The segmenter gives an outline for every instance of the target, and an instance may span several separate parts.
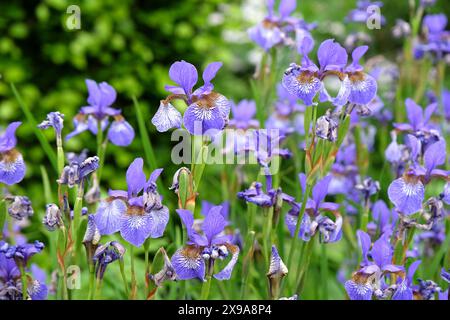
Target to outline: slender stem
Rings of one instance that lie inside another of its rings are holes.
[[[328,265],[327,248],[326,244],[321,244],[321,261],[320,265],[321,273],[321,277],[322,295],[322,299],[327,301],[328,297]]]
[[[88,295],[88,299],[91,300],[93,299],[94,290],[95,280],[95,271],[94,269],[90,267],[89,282],[89,288]]]
[[[8,216],[7,210],[7,206],[4,199],[3,199],[1,200],[0,201],[0,206],[5,206],[5,208],[0,208],[0,240],[4,239],[3,238],[3,233],[4,227],[6,220],[7,214]]]
[[[96,282],[95,296],[95,300],[99,300],[100,299],[101,289],[103,281],[103,279],[99,277],[97,277]]]
[[[148,284],[148,277],[150,270],[149,258],[149,254],[150,238],[148,238],[144,243],[145,261],[145,277],[146,291],[145,289],[146,295],[145,294],[146,298],[149,294],[150,292],[150,287]]]
[[[56,136],[57,150],[57,161],[58,175],[59,175],[63,172],[65,161],[63,146],[61,134],[57,134]]]
[[[293,258],[297,244],[299,241],[298,237],[299,235],[300,228],[304,213],[305,213],[307,200],[312,187],[310,184],[307,184],[305,192],[303,196],[303,198],[301,207],[297,220],[296,227],[294,235],[292,244],[289,252],[288,259],[288,271],[292,266]]]
[[[22,290],[22,296],[23,300],[28,300],[27,284],[27,280],[26,275],[25,268],[23,264],[24,263],[18,263],[19,268],[21,276]]]
[[[241,296],[241,300],[245,299],[247,294],[247,288],[249,275],[250,271],[250,267],[252,266],[251,262],[253,255],[255,239],[256,233],[255,232],[251,230],[248,234],[246,242],[245,241],[247,249],[248,248],[244,256],[244,259],[242,267],[242,279]]]
[[[131,294],[130,298],[133,300],[136,298],[137,286],[135,270],[134,253],[134,247],[131,243],[130,245],[130,264],[131,270],[130,268],[131,274]]]
[[[296,292],[299,296],[303,288],[305,279],[306,278],[305,276],[308,270],[313,250],[315,242],[315,237],[312,237],[308,243],[307,242],[303,255],[304,253],[303,262],[300,267],[300,271],[298,273]]]
[[[129,295],[128,283],[126,277],[124,265],[124,262],[121,258],[119,261],[120,270],[122,279],[124,286],[126,296],[128,297]]]
[[[212,277],[214,266],[214,261],[213,259],[209,259],[207,263],[207,267],[206,278],[202,286],[200,300],[206,300],[208,299],[210,290]]]
[[[73,213],[73,226],[72,235],[74,242],[74,247],[73,254],[75,257],[81,245],[81,241],[78,238],[80,223],[82,213],[82,209],[84,190],[84,180],[81,180],[80,184],[78,186],[77,195],[74,206]]]

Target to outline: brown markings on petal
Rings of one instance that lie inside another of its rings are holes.
[[[360,82],[365,80],[365,74],[361,72],[357,72],[353,73],[349,73],[349,80],[352,82]]]
[[[195,260],[199,258],[201,253],[203,249],[203,247],[195,245],[188,245],[184,247],[181,252],[182,255],[189,259]]]
[[[9,150],[5,152],[0,153],[0,161],[4,161],[7,163],[12,163],[16,161],[21,155],[17,150],[13,148],[14,149]]]
[[[135,206],[129,206],[128,205],[126,214],[131,216],[142,215],[144,214],[144,209],[143,207]]]
[[[262,22],[262,26],[267,29],[272,29],[278,27],[278,24],[276,22],[272,21],[269,19],[264,19]]]
[[[308,71],[302,71],[297,77],[296,79],[301,83],[312,83],[316,77],[316,74],[312,72]]]
[[[210,92],[210,93],[206,95],[202,95],[200,98],[196,97],[193,97],[193,101],[198,107],[203,108],[209,108],[207,109],[213,108],[215,107],[216,101],[221,95],[219,93],[215,92]]]
[[[325,72],[324,72],[322,76],[321,75],[321,80],[327,76],[332,75],[337,76],[342,82],[345,78],[345,74],[342,72],[334,70],[330,70]]]

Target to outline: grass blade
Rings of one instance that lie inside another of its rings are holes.
[[[12,82],[10,85],[19,105],[26,117],[28,122],[32,127],[34,132],[50,162],[58,175],[57,169],[58,171],[57,164],[57,159],[55,151],[47,140],[45,136],[42,132],[37,126],[38,124],[29,108],[24,102],[18,91]]]

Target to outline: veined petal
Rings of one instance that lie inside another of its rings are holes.
[[[212,106],[208,106],[195,102],[188,107],[184,114],[184,124],[187,130],[193,135],[201,135],[205,134],[208,130],[217,131],[224,129],[225,122],[222,116],[220,111],[218,107]]]
[[[165,104],[162,101],[157,111],[151,120],[152,124],[156,127],[157,131],[161,132],[165,132],[173,128],[180,128],[182,121],[182,115],[171,103]]]
[[[372,299],[373,289],[368,283],[358,283],[352,280],[348,280],[344,285],[348,295],[351,300],[370,300]]]
[[[375,97],[377,92],[377,83],[375,79],[371,76],[367,74],[361,72],[357,72],[349,75],[350,85],[351,83],[350,89],[351,88],[350,94],[347,99],[352,103],[363,105],[365,105],[372,101]]]
[[[163,206],[163,207],[157,210],[153,210],[149,212],[151,224],[150,238],[157,238],[162,237],[163,234],[169,220],[169,209],[165,206]]]
[[[21,181],[25,177],[26,167],[22,156],[16,149],[12,149],[5,152],[0,153],[0,182],[9,185],[15,184]]]
[[[313,99],[323,86],[320,80],[316,77],[314,73],[307,71],[303,71],[292,69],[288,69],[283,76],[282,83],[286,90],[290,93],[297,96],[299,99],[303,100],[304,104],[308,106],[313,104]]]
[[[421,181],[417,180],[406,181],[403,177],[395,180],[391,183],[388,189],[388,196],[391,202],[394,203],[397,209],[404,214],[408,215],[418,212],[422,207],[422,203],[424,199],[424,187]]]
[[[209,211],[202,224],[202,228],[210,244],[212,242],[213,238],[223,231],[227,223],[222,214],[221,215],[222,206],[213,206]]]
[[[94,216],[94,220],[97,227],[102,235],[107,235],[112,234],[120,230],[121,220],[122,215],[126,214],[127,207],[124,201],[116,199],[112,201],[105,201],[101,202],[98,209],[96,214]]]
[[[404,280],[397,286],[397,290],[394,293],[392,297],[392,300],[413,300],[413,294],[412,290],[408,285],[406,280]]]
[[[186,280],[190,279],[197,278],[203,281],[205,276],[205,263],[201,255],[202,248],[198,246],[187,246],[177,250],[171,259],[172,265],[176,272],[178,279],[182,280]]]
[[[150,235],[150,233],[152,230],[152,219],[150,218],[150,214],[145,212],[142,207],[133,206],[128,208],[126,214],[122,215],[121,218],[120,233],[123,239],[137,247],[140,247]]]
[[[267,274],[268,277],[271,278],[280,277],[284,277],[288,272],[288,270],[286,266],[282,260],[275,245],[273,245],[272,248],[270,262],[269,270]]]
[[[235,265],[237,262],[240,250],[238,246],[227,243],[225,245],[228,250],[228,252],[232,253],[232,255],[231,259],[225,267],[218,273],[214,275],[214,279],[215,278],[219,280],[227,280],[231,278],[231,275]]]

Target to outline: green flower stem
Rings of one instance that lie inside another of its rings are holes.
[[[65,159],[63,147],[62,138],[60,134],[57,134],[56,136],[57,150],[57,159],[58,175],[61,175],[63,171],[65,163]]]
[[[320,265],[321,277],[322,295],[322,299],[324,300],[328,300],[328,264],[327,249],[327,245],[323,243],[322,245],[321,243],[321,254]]]
[[[304,213],[305,213],[307,200],[312,189],[312,188],[311,184],[307,183],[306,189],[303,197],[302,204],[297,220],[296,227],[294,235],[290,249],[288,257],[287,266],[288,264],[288,270],[290,270],[292,266],[293,261],[293,257],[295,253],[297,246],[297,245],[300,240],[298,239],[300,228]]]
[[[68,238],[66,230],[63,225],[58,231],[57,241],[56,245],[57,251],[57,258],[60,271],[59,277],[59,281],[61,281],[62,298],[67,301],[69,298],[67,287],[67,277],[65,263],[66,249]]]
[[[89,269],[89,284],[88,299],[91,300],[93,299],[94,290],[95,282],[95,268],[93,264],[91,263],[90,262]]]
[[[7,207],[4,199],[3,199],[1,200],[0,201],[0,230],[4,230],[4,226],[6,221],[6,218],[8,214],[7,211]],[[0,240],[4,239],[3,238],[3,232],[0,232]],[[4,208],[1,207],[5,206],[4,207]]]
[[[21,276],[22,290],[22,296],[23,300],[28,300],[28,295],[27,288],[28,290],[27,283],[27,278],[24,265],[22,264],[24,263],[19,263],[18,265],[20,272]]]
[[[73,213],[73,225],[72,236],[74,243],[74,256],[76,256],[78,250],[81,246],[81,239],[78,239],[78,235],[79,231],[81,218],[82,214],[83,197],[84,193],[84,182],[83,179],[77,187],[77,194],[74,206]]]
[[[148,276],[150,272],[149,254],[150,238],[148,238],[144,243],[143,248],[144,246],[145,258],[145,282],[147,285]],[[145,293],[146,298],[149,294],[150,292],[150,286],[146,285],[146,291],[145,289],[146,295]]]
[[[123,259],[119,259],[119,263],[121,275],[124,286],[126,296],[128,297],[129,295],[128,283],[126,277],[125,268]]]
[[[131,294],[130,299],[133,300],[136,298],[137,288],[136,276],[135,272],[134,251],[134,245],[130,244],[130,248],[129,252],[130,256],[130,261],[131,281]]]
[[[316,241],[314,236],[313,236],[306,245],[305,249],[302,253],[302,262],[300,266],[300,269],[298,273],[297,284],[296,289],[296,293],[300,295],[303,289],[307,271],[308,271],[310,262],[314,247]]]
[[[247,249],[245,253],[243,258],[242,269],[242,277],[241,296],[241,300],[245,299],[247,296],[247,289],[250,270],[251,266],[252,266],[251,261],[253,257],[254,246],[256,233],[252,230],[248,232],[247,238],[245,244]]]
[[[213,271],[214,267],[214,263],[213,259],[209,259],[207,262],[207,270],[205,280],[202,286],[200,300],[206,300],[208,299],[211,285]]]
[[[20,107],[25,115],[28,123],[32,128],[35,135],[39,141],[48,158],[54,169],[54,170],[58,170],[57,157],[54,150],[46,138],[41,129],[37,127],[38,124],[34,117],[32,112],[24,102],[21,96],[13,83],[10,83],[11,89]],[[57,172],[58,175],[61,172]]]
[[[101,289],[103,281],[104,280],[99,277],[97,277],[96,282],[95,296],[95,300],[100,300],[101,296],[100,293],[101,295]]]

